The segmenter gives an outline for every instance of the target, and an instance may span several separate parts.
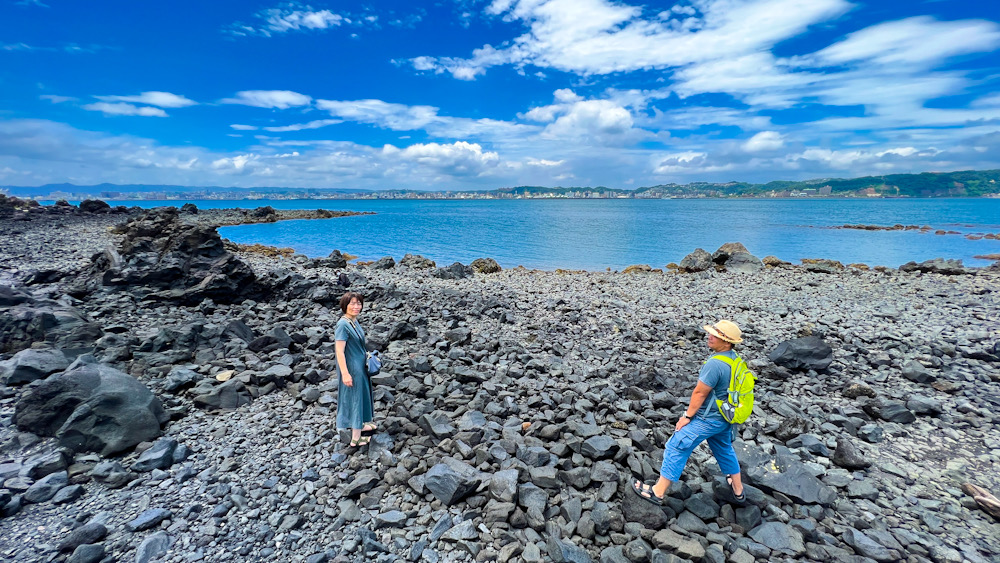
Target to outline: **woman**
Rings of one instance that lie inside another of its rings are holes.
[[[376,427],[373,423],[373,401],[371,384],[367,371],[365,334],[357,320],[364,307],[364,297],[356,292],[346,292],[340,300],[340,306],[344,314],[337,324],[335,331],[335,341],[336,357],[340,375],[339,381],[336,425],[338,430],[351,429],[351,437],[350,448],[366,445],[371,439],[369,435],[362,435],[374,431]]]

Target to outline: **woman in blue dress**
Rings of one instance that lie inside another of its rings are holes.
[[[363,296],[356,292],[346,292],[340,300],[340,306],[344,314],[337,324],[335,331],[335,341],[336,357],[340,375],[338,394],[336,426],[338,430],[351,429],[351,447],[367,445],[371,436],[363,435],[374,431],[376,427],[373,423],[373,400],[371,383],[367,370],[365,334],[357,319],[364,306]]]

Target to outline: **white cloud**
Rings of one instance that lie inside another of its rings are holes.
[[[19,0],[14,4],[24,6],[34,6],[48,8],[49,6],[45,4],[40,0]]]
[[[748,152],[752,152],[773,151],[784,147],[784,141],[781,135],[775,131],[763,131],[756,134],[748,140],[742,145],[743,149]]]
[[[281,126],[275,126],[263,127],[264,130],[271,132],[285,132],[305,130],[316,129],[343,122],[342,120],[336,119],[324,119],[320,120],[314,120],[306,123]]]
[[[256,126],[240,124],[231,124],[229,128],[240,131],[251,131],[258,130],[258,127]]]
[[[324,30],[352,23],[350,18],[326,9],[315,10],[310,6],[295,2],[290,2],[279,7],[262,10],[253,15],[259,22],[256,26],[237,22],[226,29],[229,34],[237,36],[257,35],[266,37],[270,37],[274,34],[282,34],[291,32]],[[376,23],[368,19],[364,19],[370,23]]]
[[[108,102],[124,102],[142,104],[166,108],[178,108],[196,105],[197,103],[183,96],[174,94],[167,92],[153,91],[149,91],[133,96],[95,96],[97,99]]]
[[[565,163],[565,160],[552,160],[542,159],[528,158],[524,163],[529,166],[548,167],[552,167],[559,166]]]
[[[236,156],[217,159],[212,162],[212,168],[219,170],[233,170],[239,172],[246,170],[249,163],[257,162],[260,158],[259,155],[252,154],[241,154]]]
[[[7,51],[32,51],[38,49],[38,48],[29,45],[22,42],[18,42],[20,43],[4,44],[0,45],[0,50]]]
[[[309,96],[286,90],[252,90],[237,92],[236,96],[232,98],[223,99],[221,103],[245,105],[264,108],[285,109],[296,107],[307,106],[311,104],[312,98]]]
[[[419,105],[411,106],[374,99],[343,101],[321,99],[316,101],[316,107],[344,120],[373,124],[392,130],[412,130],[421,129],[440,119],[437,114],[438,108],[430,106]]]
[[[162,109],[153,107],[141,107],[126,103],[117,103],[97,102],[90,104],[84,105],[83,109],[90,111],[100,111],[106,115],[125,116],[141,116],[164,117],[169,116]]]
[[[693,0],[691,4],[700,15],[690,15],[688,10],[663,12],[652,18],[644,18],[642,8],[605,0],[505,0],[493,2],[487,11],[510,21],[519,21],[528,26],[529,32],[514,39],[510,45],[498,48],[488,45],[474,51],[469,59],[420,57],[412,61],[423,69],[451,73],[458,79],[472,79],[490,67],[507,64],[520,65],[528,64],[588,75],[682,66],[697,62],[743,55],[767,49],[806,30],[809,26],[843,14],[852,6],[845,0]]]
[[[460,141],[450,144],[440,144],[436,143],[416,144],[400,149],[391,145],[386,145],[383,149],[383,154],[392,157],[398,156],[405,160],[417,163],[422,167],[454,176],[476,176],[482,174],[499,163],[500,159],[496,152],[484,151],[479,144]]]
[[[905,64],[931,64],[958,55],[991,51],[1000,46],[1000,28],[996,23],[982,20],[969,20],[942,22],[927,16],[921,16],[874,25],[848,35],[846,39],[814,54],[817,61],[830,65],[870,62],[880,65]]]
[[[45,100],[47,100],[54,104],[64,103],[65,102],[75,101],[78,99],[74,97],[56,95],[40,95],[39,98]]]

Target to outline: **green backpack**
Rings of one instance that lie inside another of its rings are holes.
[[[722,361],[730,366],[731,374],[727,400],[715,400],[720,412],[726,421],[733,424],[742,424],[748,419],[753,409],[754,397],[753,390],[756,378],[742,358],[738,354],[735,359],[722,355],[716,355],[712,357]]]

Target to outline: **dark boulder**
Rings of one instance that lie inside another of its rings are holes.
[[[194,215],[198,214],[199,210],[197,206],[192,203],[184,203],[180,209],[180,213],[185,214]]]
[[[107,213],[111,211],[111,206],[104,201],[95,199],[93,200],[85,200],[80,203],[79,208],[81,212],[92,213]]]
[[[110,249],[94,258],[92,271],[102,285],[126,288],[141,286],[155,291],[150,297],[161,300],[191,304],[199,303],[207,297],[219,303],[239,302],[255,280],[255,275],[249,267],[226,249],[214,227],[188,224],[180,221],[176,207],[155,208],[118,227],[125,237],[117,250]]]
[[[731,256],[738,253],[742,253],[749,254],[749,252],[743,244],[739,242],[729,242],[724,244],[712,254],[712,261],[717,264],[723,265],[727,263]]]
[[[831,460],[837,466],[850,470],[863,469],[872,465],[872,463],[863,457],[849,438],[842,436],[838,436],[836,449]]]
[[[444,458],[441,463],[436,464],[425,475],[424,483],[426,488],[439,500],[445,505],[450,506],[474,492],[479,486],[483,479],[482,474],[470,465],[453,458]]]
[[[810,370],[822,371],[827,369],[833,360],[833,352],[830,346],[825,343],[822,338],[815,336],[804,337],[782,342],[768,355],[769,359],[776,364],[790,369],[803,371]]]
[[[498,263],[492,258],[478,258],[473,260],[470,266],[475,273],[490,274],[500,272],[502,269]]]
[[[96,451],[106,456],[126,450],[141,442],[150,440],[160,435],[160,426],[169,419],[160,402],[150,390],[132,376],[101,364],[86,364],[50,377],[21,397],[15,407],[14,422],[19,429],[58,438],[60,445],[76,451]]]
[[[25,384],[39,379],[43,379],[49,375],[66,369],[71,363],[61,350],[27,349],[17,353],[9,360],[0,363],[0,382],[8,386]]]
[[[941,258],[936,258],[918,263],[911,261],[899,267],[900,271],[905,272],[934,273],[944,275],[961,275],[970,273],[970,270],[964,267],[962,261],[956,259],[948,260]]]
[[[459,262],[456,262],[449,266],[435,269],[432,273],[433,276],[442,279],[454,280],[459,279],[463,279],[473,274],[472,268],[464,265]]]
[[[396,264],[392,256],[386,256],[374,262],[369,266],[373,269],[380,270],[385,270],[394,268]]]
[[[420,255],[410,254],[408,253],[400,260],[399,265],[405,267],[413,269],[429,269],[437,267],[434,261]]]
[[[250,404],[252,397],[242,382],[237,379],[231,379],[221,384],[213,387],[209,392],[197,395],[193,400],[196,407],[207,409],[235,409],[243,405]]]
[[[725,264],[726,271],[735,273],[750,274],[762,271],[765,267],[761,260],[751,254],[744,252],[736,252],[729,256]]]
[[[689,254],[682,259],[679,265],[679,270],[686,272],[698,272],[707,270],[713,267],[712,255],[703,249],[697,248],[695,251]]]
[[[92,350],[96,341],[103,336],[102,329],[76,309],[48,299],[37,299],[26,293],[8,286],[0,286],[0,353],[14,353],[30,348],[34,343],[46,342],[51,348],[66,350],[76,353]]]
[[[335,249],[326,258],[321,258],[313,259],[310,264],[311,267],[322,267],[334,269],[342,269],[347,267],[347,260],[340,251]]]

